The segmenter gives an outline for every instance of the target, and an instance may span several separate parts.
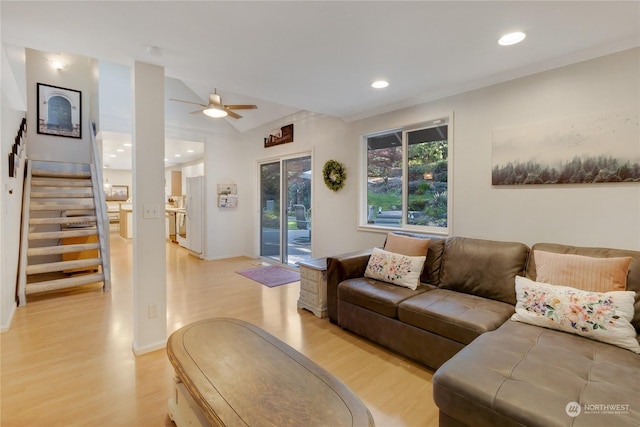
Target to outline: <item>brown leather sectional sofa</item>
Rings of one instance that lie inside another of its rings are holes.
[[[434,375],[434,399],[440,411],[440,426],[638,426],[640,418],[640,355],[619,347],[568,333],[510,320],[516,305],[515,275],[536,279],[533,250],[598,257],[632,257],[627,280],[627,290],[636,291],[633,324],[637,333],[640,329],[640,251],[577,247],[557,244],[539,243],[530,248],[524,244],[456,237],[421,236],[430,240],[420,286],[414,290],[363,277],[371,251],[329,257],[327,274],[328,314],[332,322],[437,370]]]

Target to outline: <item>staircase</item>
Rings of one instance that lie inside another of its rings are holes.
[[[70,288],[100,282],[104,291],[110,290],[110,281],[108,231],[109,223],[106,219],[106,209],[102,184],[93,164],[84,164],[37,161],[28,161],[25,182],[23,201],[22,238],[18,284],[19,306],[25,305],[27,295]]]

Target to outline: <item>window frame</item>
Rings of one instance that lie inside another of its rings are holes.
[[[454,152],[453,112],[446,114],[442,114],[437,118],[399,127],[393,127],[364,134],[360,136],[359,157],[359,181],[358,230],[374,232],[406,231],[421,234],[428,234],[449,236],[453,235],[453,202],[454,182],[453,178]],[[409,185],[408,178],[408,144],[407,133],[423,129],[437,127],[447,124],[447,227],[440,227],[406,224],[408,205],[408,191]],[[400,227],[371,224],[367,222],[368,208],[368,159],[367,138],[388,134],[400,131],[402,135],[402,196],[402,218]]]

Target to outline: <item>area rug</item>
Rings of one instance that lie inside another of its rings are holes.
[[[266,266],[245,270],[237,271],[237,273],[268,287],[273,287],[298,281],[300,280],[300,276],[299,272],[276,266]]]

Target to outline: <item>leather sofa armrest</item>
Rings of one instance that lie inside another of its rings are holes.
[[[327,258],[327,311],[329,319],[333,323],[337,323],[337,288],[340,283],[345,280],[354,278],[363,277],[372,249],[333,256]]]

